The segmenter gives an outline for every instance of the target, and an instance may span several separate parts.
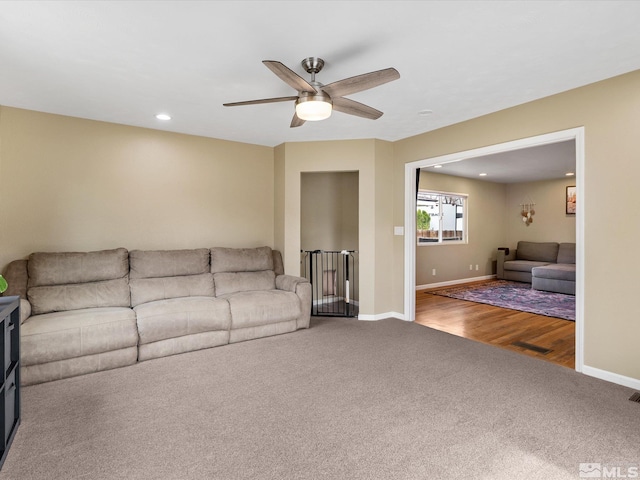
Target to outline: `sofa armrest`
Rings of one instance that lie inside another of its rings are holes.
[[[307,279],[290,275],[283,274],[276,276],[276,288],[280,290],[290,291],[295,293],[297,285],[301,283],[310,283]]]
[[[20,325],[22,325],[26,319],[30,317],[31,315],[31,311],[32,311],[30,302],[28,300],[21,298],[20,301]]]
[[[496,276],[499,280],[504,278],[504,262],[506,261],[515,260],[516,256],[516,249],[510,251],[510,249],[502,247],[497,250],[497,263]]]
[[[289,291],[295,293],[300,298],[302,315],[297,320],[297,328],[308,328],[310,323],[311,305],[312,301],[311,292],[311,283],[305,278],[288,275],[278,275],[276,278],[276,288],[280,290]]]

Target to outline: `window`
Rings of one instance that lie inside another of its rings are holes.
[[[417,203],[416,232],[418,245],[462,243],[467,243],[466,212],[467,195],[418,190]]]

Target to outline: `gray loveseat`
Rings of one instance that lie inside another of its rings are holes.
[[[16,260],[7,267],[6,277],[10,288],[4,295],[21,295],[21,378],[24,386],[133,364],[140,361],[308,328],[311,308],[311,289],[308,280],[284,274],[280,253],[268,247],[251,249],[220,248],[160,251],[127,250],[123,248],[93,252],[32,253],[27,260]]]
[[[519,241],[516,250],[511,250],[502,248],[498,250],[497,259],[497,278],[502,279],[531,283],[533,289],[575,295],[575,243],[537,242]]]

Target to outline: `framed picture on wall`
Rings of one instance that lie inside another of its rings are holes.
[[[576,186],[566,186],[566,214],[571,215],[576,215]]]

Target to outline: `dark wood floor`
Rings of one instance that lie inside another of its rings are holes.
[[[575,323],[567,320],[521,312],[468,301],[454,299],[431,294],[428,289],[416,292],[416,323],[459,336],[515,351],[574,369],[575,362]],[[513,345],[514,342],[522,342],[531,346],[549,350],[546,354],[525,347]]]

